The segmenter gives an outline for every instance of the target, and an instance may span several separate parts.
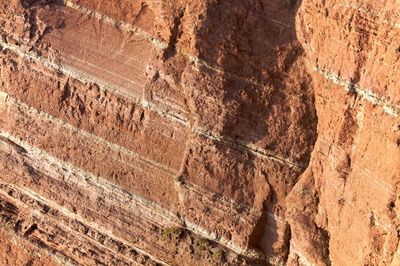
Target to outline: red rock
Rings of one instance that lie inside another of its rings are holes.
[[[399,69],[399,6],[395,0],[378,3],[372,1],[340,3],[336,1],[216,1],[212,0],[180,1],[129,0],[117,1],[69,0],[59,1],[25,0],[0,1],[0,213],[2,230],[0,240],[11,251],[2,264],[30,264],[125,265],[266,265],[397,265],[399,261],[399,221],[398,217],[400,144]]]

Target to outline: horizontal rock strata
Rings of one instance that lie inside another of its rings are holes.
[[[359,265],[395,265],[399,259],[398,183],[399,179],[400,112],[398,86],[400,49],[396,43],[399,32],[396,0],[386,1],[381,9],[376,3],[295,1],[255,0],[246,1],[62,0],[0,0],[0,205],[1,241],[10,256],[0,255],[4,265],[224,265]]]

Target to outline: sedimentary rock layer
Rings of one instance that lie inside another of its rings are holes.
[[[36,1],[0,0],[0,210],[3,241],[10,249],[10,258],[4,257],[6,263],[93,265],[261,265],[269,264],[308,265],[396,264],[398,260],[398,202],[400,123],[399,92],[398,6],[396,0],[383,2],[381,10],[375,3],[324,1],[219,1],[209,0],[187,1],[94,1],[90,0]]]
[[[298,15],[297,32],[306,52],[309,72],[313,74],[318,120],[318,136],[309,166],[287,199],[289,207],[287,214],[292,231],[290,262],[294,264],[341,265],[397,265],[399,261],[399,198],[400,156],[399,67],[400,54],[397,40],[400,36],[399,19],[399,4],[395,1],[387,1],[379,3],[372,1],[352,1],[348,2],[334,1],[304,1]]]

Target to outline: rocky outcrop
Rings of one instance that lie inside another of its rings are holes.
[[[56,1],[0,0],[1,69],[0,110],[0,210],[3,235],[12,251],[6,263],[93,265],[263,265],[267,264],[310,265],[396,264],[398,259],[398,205],[400,114],[397,84],[399,53],[396,42],[399,32],[396,1],[387,1],[381,10],[373,3],[352,3],[260,0],[240,1],[140,1],[132,0],[114,1],[72,0]]]
[[[399,253],[399,206],[400,118],[398,82],[400,54],[397,41],[400,31],[398,22],[400,5],[395,1],[388,1],[379,4],[372,1],[341,3],[337,1],[305,1],[298,14],[297,33],[305,50],[309,73],[312,73],[316,99],[315,103],[318,116],[318,136],[309,166],[287,199],[290,208],[287,212],[292,231],[290,259],[294,264],[341,265],[397,265]]]

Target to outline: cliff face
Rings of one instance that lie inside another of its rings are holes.
[[[298,12],[297,30],[299,39],[304,48],[309,71],[313,77],[313,84],[318,121],[318,136],[309,166],[287,199],[288,206],[287,217],[290,222],[292,231],[290,262],[325,265],[330,262],[335,265],[399,265],[399,209],[400,153],[399,65],[400,53],[398,39],[400,35],[399,19],[400,4],[395,1],[386,1],[382,3],[371,1],[352,1],[348,2],[330,1],[305,1]]]
[[[92,265],[164,265],[258,265],[286,263],[290,265],[398,265],[399,261],[399,206],[400,139],[399,48],[399,4],[394,0],[377,5],[372,1],[363,2],[250,0],[246,1],[156,1],[150,0],[96,1],[92,0],[36,1],[0,0],[1,69],[0,110],[0,213],[4,243],[9,251],[0,256],[6,266],[14,263]]]

